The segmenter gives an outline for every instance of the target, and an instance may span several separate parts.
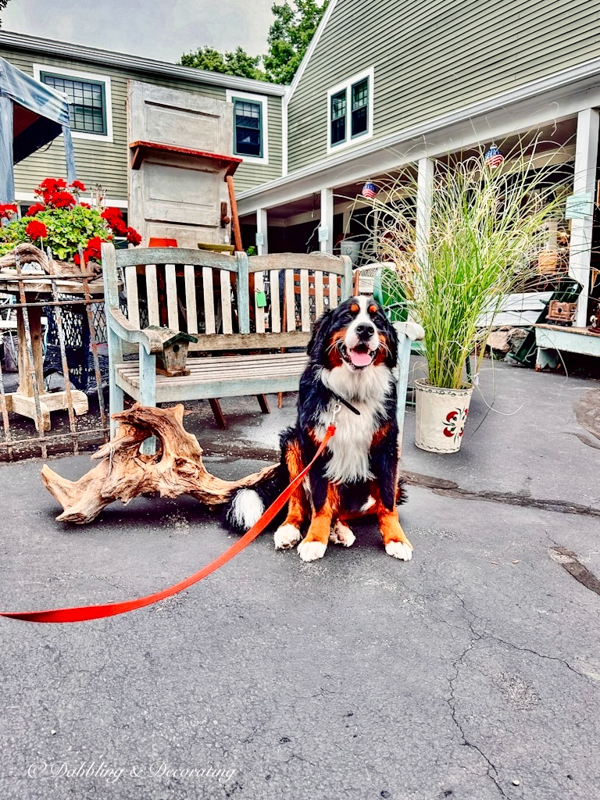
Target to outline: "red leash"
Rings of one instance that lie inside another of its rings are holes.
[[[107,604],[24,612],[0,612],[0,616],[36,623],[70,623],[102,618],[117,615],[159,602],[184,590],[203,579],[224,565],[239,553],[257,537],[271,521],[288,500],[294,491],[306,476],[314,463],[324,450],[336,429],[333,424],[328,427],[324,438],[313,459],[268,508],[256,524],[232,546],[217,558],[198,572],[170,587],[159,592],[138,599]]]

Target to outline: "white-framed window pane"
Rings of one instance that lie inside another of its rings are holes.
[[[252,156],[261,158],[263,154],[262,131],[262,104],[241,100],[234,100],[235,148],[235,154]]]
[[[363,134],[368,130],[369,80],[366,78],[352,86],[352,130],[351,135],[354,137]]]
[[[72,131],[104,135],[108,134],[104,84],[89,81],[66,78],[52,74],[40,73],[41,82],[67,94],[71,103],[70,108],[70,119]]]
[[[344,141],[346,138],[346,123],[347,107],[346,92],[345,90],[331,97],[331,145]]]

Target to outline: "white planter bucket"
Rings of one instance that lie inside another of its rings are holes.
[[[415,380],[416,399],[416,426],[415,445],[421,449],[432,452],[441,453],[451,453],[456,452],[460,449],[464,428],[470,405],[473,387],[458,389],[445,389],[432,386],[425,380]]]

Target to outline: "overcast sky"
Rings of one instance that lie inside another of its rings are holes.
[[[143,0],[11,0],[1,16],[3,29],[54,39],[125,52],[139,54],[165,61],[176,62],[183,53],[205,44],[220,50],[231,50],[240,44],[253,55],[265,52],[268,29],[272,19],[271,6],[274,0]]]

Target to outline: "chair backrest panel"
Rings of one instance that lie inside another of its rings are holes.
[[[213,277],[213,272],[211,268],[207,267],[202,267],[202,276],[204,288],[203,299],[205,330],[205,334],[216,334],[216,329],[215,314],[213,298],[214,298]]]

